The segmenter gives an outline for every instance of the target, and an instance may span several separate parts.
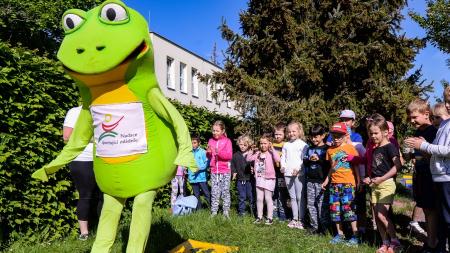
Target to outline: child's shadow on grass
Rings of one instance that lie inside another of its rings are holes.
[[[146,246],[145,253],[163,253],[167,252],[173,248],[180,244],[186,240],[179,233],[175,231],[172,225],[167,220],[163,219],[159,219],[158,221],[152,223],[150,234]],[[122,238],[124,238],[122,248],[122,252],[126,252],[127,243],[129,234],[129,229],[122,229]]]

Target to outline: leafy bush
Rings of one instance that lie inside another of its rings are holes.
[[[50,177],[50,183],[43,184],[31,179],[30,174],[50,161],[63,146],[61,127],[66,111],[73,106],[79,96],[72,82],[65,74],[61,66],[54,61],[42,56],[37,56],[36,52],[20,47],[12,47],[8,44],[0,42],[0,106],[0,113],[2,117],[0,124],[0,212],[2,232],[12,239],[16,239],[20,236],[25,236],[31,240],[36,240],[34,231],[42,231],[43,238],[49,240],[61,237],[70,231],[76,218],[73,207],[74,195],[74,189],[71,184],[67,170],[63,170],[55,176]]]

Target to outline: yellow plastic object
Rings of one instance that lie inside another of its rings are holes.
[[[231,246],[227,246],[198,241],[197,241],[189,239],[188,240],[179,245],[170,251],[169,253],[189,253],[193,252],[202,253],[200,252],[207,253],[221,253],[236,252],[240,249],[237,247]]]

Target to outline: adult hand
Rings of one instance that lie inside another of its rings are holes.
[[[421,144],[425,141],[423,138],[412,137],[404,139],[404,142],[407,147],[412,148],[419,149]]]

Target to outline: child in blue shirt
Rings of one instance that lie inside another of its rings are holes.
[[[197,137],[191,137],[193,150],[192,151],[198,167],[198,172],[193,172],[190,170],[188,170],[188,180],[192,187],[194,194],[198,201],[197,209],[201,208],[200,194],[202,190],[209,207],[210,203],[210,193],[207,182],[207,170],[209,162],[206,156],[206,151],[200,147],[200,139]]]

